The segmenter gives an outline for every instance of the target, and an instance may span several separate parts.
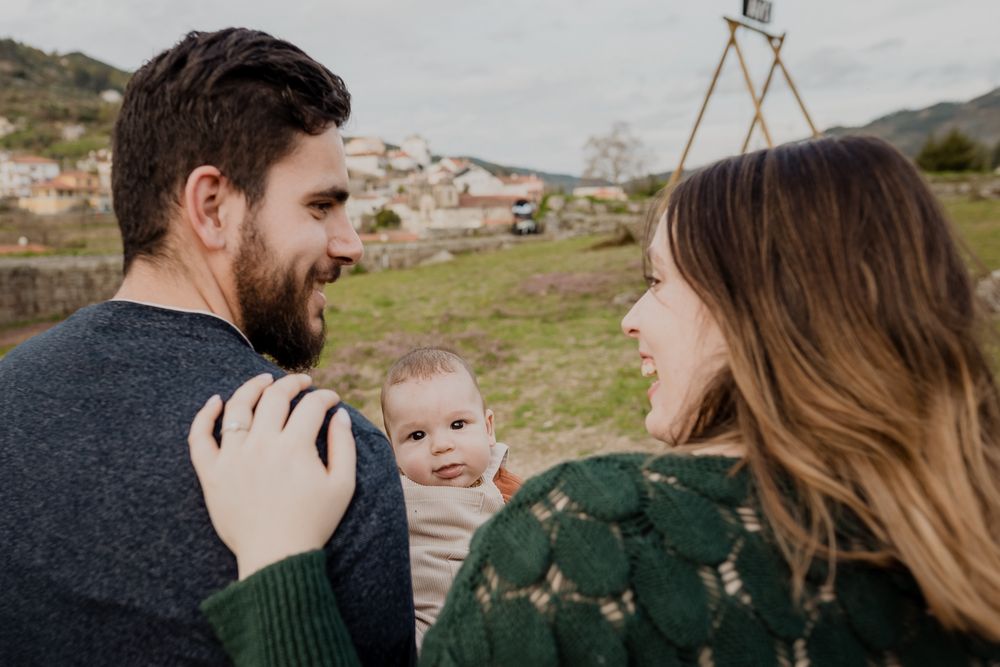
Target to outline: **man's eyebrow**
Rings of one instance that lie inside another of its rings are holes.
[[[331,199],[341,203],[346,202],[350,195],[348,190],[338,186],[333,186],[329,188],[311,193],[307,195],[307,199]]]

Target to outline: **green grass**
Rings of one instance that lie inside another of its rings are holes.
[[[486,399],[496,415],[499,438],[513,447],[513,470],[528,473],[583,453],[653,446],[643,427],[645,381],[639,374],[635,344],[621,333],[619,323],[630,302],[642,292],[638,245],[592,250],[595,238],[579,238],[565,241],[525,245],[492,254],[463,256],[449,263],[401,271],[351,276],[328,289],[328,343],[315,376],[318,383],[334,388],[379,424],[378,392],[386,369],[399,356],[417,345],[447,345],[465,356],[475,368]]]
[[[492,254],[463,255],[447,263],[411,269],[377,273],[353,273],[328,289],[328,341],[315,374],[317,384],[334,388],[380,425],[378,394],[385,371],[395,359],[416,345],[447,345],[464,355],[476,369],[485,397],[497,416],[498,437],[512,446],[512,469],[523,474],[531,474],[562,460],[603,452],[659,448],[643,429],[648,381],[640,377],[635,344],[621,333],[618,322],[642,289],[639,246],[633,245],[594,250],[595,237],[526,244]],[[968,246],[990,270],[1000,268],[1000,201],[977,201],[957,197],[943,202]],[[69,227],[76,232],[87,225],[77,224]]]
[[[943,199],[943,205],[954,222],[966,246],[985,267],[991,271],[1000,268],[1000,199],[984,199],[976,200],[965,197]]]

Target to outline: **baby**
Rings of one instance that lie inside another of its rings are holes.
[[[508,448],[495,440],[494,413],[487,408],[470,366],[458,355],[441,348],[418,348],[394,362],[382,387],[381,402],[384,424],[400,470],[408,518],[418,649],[425,633],[438,617],[452,582],[467,553],[474,531],[501,507],[520,486],[520,480],[504,469]]]

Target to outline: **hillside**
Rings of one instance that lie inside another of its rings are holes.
[[[543,180],[551,188],[567,191],[582,184],[583,180],[581,177],[568,174],[547,172],[521,167],[502,165],[490,162],[471,156],[460,156],[496,175],[536,175]],[[605,185],[609,182],[588,179],[587,184]]]
[[[825,133],[831,135],[858,134],[870,134],[887,140],[909,156],[915,156],[931,134],[942,135],[952,128],[956,128],[975,140],[991,147],[1000,142],[1000,87],[966,102],[943,102],[918,110],[902,110],[881,117],[861,127],[831,127]]]
[[[107,146],[118,105],[102,100],[100,93],[110,90],[122,92],[127,82],[129,74],[80,53],[50,54],[10,39],[1,39],[0,44],[0,115],[14,125],[14,131],[0,138],[0,149],[24,150],[57,158],[75,158],[83,156],[91,149]]]
[[[49,54],[11,39],[0,39],[0,116],[15,124],[16,130],[0,139],[0,149],[26,151],[60,159],[74,159],[84,156],[89,150],[108,146],[118,104],[105,102],[99,94],[110,89],[122,93],[131,74],[79,53]],[[580,179],[573,175],[544,172],[524,167],[501,165],[470,156],[462,156],[495,174],[537,174],[552,187],[570,189],[578,184]],[[64,137],[67,127],[70,136],[81,131],[71,126],[83,126],[82,135],[71,139]]]

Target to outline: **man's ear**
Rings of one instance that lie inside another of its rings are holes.
[[[496,443],[494,424],[494,412],[490,409],[486,409],[484,413],[486,430],[490,440],[490,447],[494,446]]]
[[[208,250],[221,250],[225,248],[227,239],[227,231],[225,221],[220,213],[222,200],[233,191],[228,187],[222,174],[218,168],[208,165],[202,165],[193,170],[186,179],[183,195],[183,205],[186,222]]]

